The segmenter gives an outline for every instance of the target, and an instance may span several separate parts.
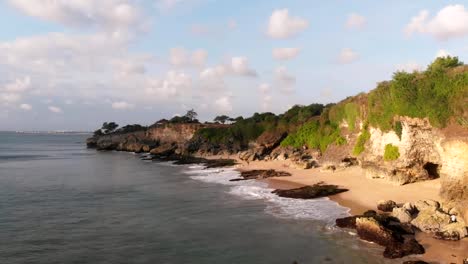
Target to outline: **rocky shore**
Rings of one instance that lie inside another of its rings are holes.
[[[375,243],[385,247],[384,257],[391,258],[400,258],[408,255],[425,253],[424,247],[416,241],[414,236],[416,232],[423,232],[432,234],[434,238],[445,240],[460,240],[468,235],[468,230],[465,223],[462,219],[452,221],[450,216],[456,216],[460,214],[451,207],[442,208],[439,202],[431,200],[420,201],[398,205],[393,201],[388,200],[379,202],[377,207],[382,213],[371,210],[359,215],[338,219],[335,221],[337,226],[343,228],[355,229],[358,235],[361,239]]]
[[[378,204],[378,209],[383,212],[373,215],[369,212],[355,216],[348,227],[356,229],[361,238],[374,242],[385,247],[385,257],[395,258],[413,254],[420,254],[425,251],[414,237],[416,232],[424,232],[437,239],[449,241],[456,241],[468,236],[465,222],[468,217],[468,174],[468,145],[464,134],[452,135],[444,130],[432,128],[427,120],[399,117],[402,128],[401,135],[397,136],[394,131],[384,132],[376,128],[370,128],[370,138],[366,143],[364,152],[357,156],[352,154],[352,146],[355,145],[360,135],[344,129],[342,134],[348,144],[329,146],[324,152],[306,147],[296,148],[280,145],[288,133],[267,131],[248,145],[228,144],[216,144],[207,140],[197,133],[200,129],[226,127],[225,125],[192,123],[188,124],[163,124],[150,127],[144,130],[125,133],[113,133],[91,137],[87,141],[87,147],[105,151],[112,150],[144,153],[143,158],[148,160],[171,161],[177,164],[203,164],[208,167],[244,166],[240,178],[231,180],[270,179],[280,179],[300,183],[302,187],[290,190],[275,190],[276,194],[283,197],[306,199],[329,196],[345,206],[353,207],[355,203],[363,204],[374,202],[372,206],[366,204],[363,208],[372,209],[378,197],[398,201]],[[399,148],[399,158],[394,161],[383,160],[384,147],[390,144]],[[456,215],[458,222],[449,223],[452,215]],[[346,175],[355,170],[359,175]]]

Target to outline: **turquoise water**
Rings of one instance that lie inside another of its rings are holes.
[[[333,227],[334,218],[348,214],[347,210],[328,200],[307,201],[279,198],[270,194],[270,190],[260,183],[252,181],[232,183],[227,180],[236,177],[236,172],[229,169],[205,170],[198,166],[174,166],[169,163],[162,163],[143,161],[136,154],[113,152],[99,152],[85,148],[85,135],[51,135],[0,133],[0,263],[242,263],[271,263],[286,264],[295,261],[302,263],[397,263],[379,257],[383,249],[358,240],[351,234]]]

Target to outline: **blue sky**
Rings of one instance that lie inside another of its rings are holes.
[[[135,123],[150,124],[161,118],[183,113],[193,107],[204,121],[222,113],[235,116],[267,111],[279,113],[296,104],[325,103],[336,102],[348,96],[373,89],[376,83],[389,78],[395,70],[421,70],[438,55],[454,55],[466,62],[468,58],[468,1],[318,1],[296,0],[285,1],[177,0],[56,0],[5,0],[0,3],[0,130],[92,130],[105,121],[115,121],[120,124]]]

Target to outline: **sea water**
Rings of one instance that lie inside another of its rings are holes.
[[[303,263],[401,263],[381,258],[382,248],[359,240],[354,234],[337,228],[333,224],[336,218],[348,215],[348,210],[326,198],[313,200],[300,200],[277,197],[267,185],[254,180],[235,182],[228,181],[238,177],[238,172],[230,168],[207,169],[198,165],[176,166],[170,163],[161,163],[141,160],[138,154],[118,152],[100,152],[85,148],[85,140],[88,135],[65,135],[0,133],[0,263],[14,264],[33,263],[204,263],[268,263],[289,264],[294,262]]]

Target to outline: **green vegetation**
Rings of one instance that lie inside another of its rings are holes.
[[[330,111],[330,119],[335,121],[335,122],[339,123],[344,120],[347,123],[350,130],[353,131],[355,130],[356,122],[359,116],[359,106],[357,103],[353,102],[349,102],[349,103],[338,104],[331,108]]]
[[[216,122],[224,124],[228,121],[235,121],[235,120],[226,115],[219,115],[221,116],[217,116],[214,118],[214,122]]]
[[[383,82],[379,84],[377,88],[369,93],[368,104],[368,119],[370,124],[383,130],[388,131],[394,127],[393,122],[394,116],[404,116],[424,118],[428,117],[432,125],[436,127],[444,127],[452,116],[463,113],[465,105],[465,99],[468,95],[468,71],[464,70],[457,72],[453,68],[462,64],[457,57],[449,57],[438,58],[428,67],[426,71],[409,73],[400,71],[395,73],[391,81]]]
[[[356,144],[353,149],[353,155],[357,155],[356,156],[362,153],[365,149],[365,144],[370,138],[370,134],[367,128],[367,126],[365,126],[365,127],[359,136],[357,140]]]
[[[400,121],[396,121],[398,122],[395,122],[394,126],[394,130],[395,132],[398,136],[401,141],[402,131],[402,123]]]
[[[343,144],[347,142],[340,134],[340,130],[338,125],[330,123],[326,125],[321,125],[319,121],[315,120],[310,122],[309,122],[299,128],[299,130],[287,136],[285,140],[280,144],[283,146],[292,146],[296,148],[299,148],[305,145],[310,148],[319,149],[324,152],[328,146],[332,143]]]
[[[392,161],[398,159],[400,155],[398,146],[395,146],[391,144],[387,144],[385,147],[384,156],[384,160],[387,161]]]
[[[113,122],[104,122],[101,128],[93,133],[96,135],[108,134],[113,132],[120,126],[117,123]]]
[[[453,116],[462,116],[466,108],[466,98],[468,98],[468,67],[457,67],[463,64],[456,57],[437,58],[425,71],[409,73],[403,72],[396,72],[391,80],[379,84],[376,89],[372,91],[367,95],[360,95],[346,99],[338,104],[328,106],[323,112],[320,118],[320,122],[310,122],[299,128],[296,132],[291,134],[282,142],[282,146],[290,146],[299,147],[304,145],[324,151],[331,143],[342,144],[344,139],[340,134],[339,124],[343,121],[347,123],[350,131],[355,131],[357,122],[360,121],[386,131],[393,129],[400,138],[402,134],[402,123],[395,120],[395,116],[404,116],[424,118],[428,117],[432,125],[436,127],[444,127]],[[353,155],[359,155],[365,150],[365,143],[369,140],[370,135],[366,125],[353,148]],[[460,124],[464,124],[464,119],[457,118],[456,121]]]
[[[279,115],[276,115],[272,113],[255,113],[252,117],[247,118],[238,117],[230,121],[236,121],[232,125],[216,127],[205,128],[198,130],[196,135],[212,143],[221,144],[238,144],[242,146],[247,146],[249,142],[255,140],[265,131],[276,131],[281,132],[294,130],[299,126],[315,117],[319,116],[324,108],[323,104],[313,104],[306,106],[302,106],[296,105],[283,114]],[[216,121],[221,121],[217,116]]]
[[[175,116],[167,122],[175,124],[178,123],[199,123],[198,119],[197,118],[198,114],[192,109],[191,110],[187,110],[186,114],[183,116]]]

